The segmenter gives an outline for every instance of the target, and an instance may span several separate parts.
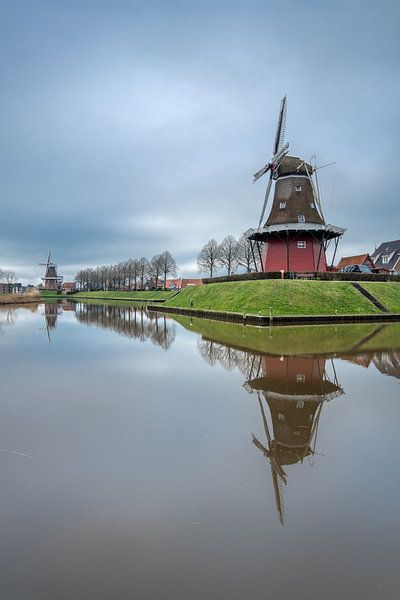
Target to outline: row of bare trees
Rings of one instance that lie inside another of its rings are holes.
[[[259,262],[258,257],[253,256],[250,245],[244,233],[238,240],[229,234],[220,244],[214,239],[212,239],[204,245],[197,257],[197,264],[199,272],[209,272],[211,278],[219,268],[226,269],[228,275],[234,274],[236,270],[243,268],[246,272],[250,272],[255,266],[254,261]]]
[[[10,270],[4,270],[0,268],[0,281],[3,280],[9,285],[13,284],[16,280],[16,276],[14,271]]]
[[[75,276],[78,288],[82,290],[121,290],[144,289],[149,280],[157,287],[165,287],[168,277],[175,277],[177,268],[176,263],[170,252],[166,250],[162,253],[154,256],[149,260],[144,257],[137,259],[131,259],[112,265],[105,265],[92,268],[81,269]]]

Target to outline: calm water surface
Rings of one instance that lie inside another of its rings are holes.
[[[398,598],[400,582],[400,326],[396,324],[263,329],[205,321],[151,316],[130,306],[64,303],[0,311],[0,445],[1,598],[6,600],[125,599],[209,600],[264,599]]]

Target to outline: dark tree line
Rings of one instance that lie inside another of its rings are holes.
[[[75,276],[75,280],[79,289],[84,290],[102,290],[106,291],[115,290],[138,290],[145,289],[146,283],[150,281],[155,287],[165,287],[168,277],[175,277],[177,268],[175,261],[170,252],[166,250],[162,253],[154,256],[149,260],[144,257],[137,259],[131,259],[112,265],[105,265],[92,268],[81,269]]]
[[[214,239],[211,240],[204,245],[197,257],[197,264],[199,272],[208,272],[212,278],[216,271],[225,268],[229,276],[239,269],[244,269],[247,273],[255,268],[254,257],[258,266],[259,259],[252,254],[250,245],[244,233],[238,240],[229,234],[220,244]]]

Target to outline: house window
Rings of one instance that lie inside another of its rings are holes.
[[[300,223],[304,223],[305,221],[305,216],[301,214],[299,215],[298,216],[298,222]]]
[[[306,248],[306,241],[298,241],[297,244],[297,248],[301,248],[302,249]]]
[[[279,208],[281,209],[285,209],[286,207],[286,202],[280,202]]]
[[[315,207],[315,206],[314,202],[312,202],[311,201],[310,206],[313,210]]]
[[[300,409],[304,408],[304,401],[302,400],[298,400],[296,403],[296,408],[299,409]]]
[[[387,256],[382,256],[382,264],[385,264],[389,263],[389,256],[385,255]]]
[[[296,192],[300,192],[302,188],[300,185],[297,185],[295,189],[296,189]]]
[[[304,383],[305,381],[305,374],[301,373],[298,373],[296,376],[296,382],[300,383]]]

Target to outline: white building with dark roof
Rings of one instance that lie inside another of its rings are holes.
[[[400,273],[400,240],[384,242],[376,249],[372,255],[372,257],[376,269],[384,269],[391,272],[396,273]]]

